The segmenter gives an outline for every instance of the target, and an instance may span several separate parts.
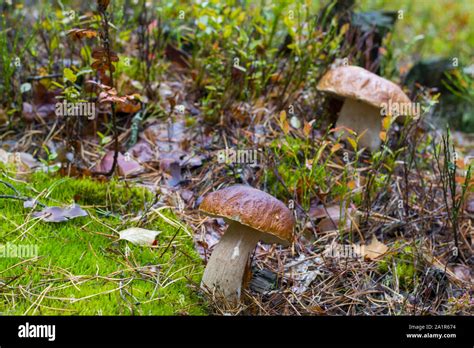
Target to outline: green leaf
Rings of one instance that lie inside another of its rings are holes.
[[[77,77],[72,70],[68,68],[64,68],[63,72],[64,76],[64,78],[70,81],[70,82],[75,83],[77,79]]]

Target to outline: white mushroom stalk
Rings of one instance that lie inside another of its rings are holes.
[[[287,245],[293,240],[294,217],[292,212],[280,201],[265,192],[243,185],[235,185],[207,194],[200,205],[200,211],[215,217],[223,217],[229,224],[227,231],[215,247],[203,275],[201,286],[206,292],[211,293],[214,299],[220,302],[236,304],[240,299],[246,267],[249,263],[249,259],[259,240],[268,243],[278,243]]]
[[[379,134],[382,128],[381,123],[380,109],[366,103],[351,99],[346,99],[340,112],[336,125],[336,127],[347,127],[355,131],[358,135],[362,135],[358,145],[362,148],[366,148],[371,151],[375,151],[380,147],[381,141]],[[347,137],[346,131],[343,131],[343,138]]]
[[[231,222],[226,232],[214,249],[203,276],[201,286],[206,289],[213,292],[217,298],[221,296],[225,297],[228,301],[235,302],[239,300],[241,293],[243,279],[246,266],[248,264],[250,256],[254,250],[259,240],[259,232],[249,227],[236,222]]]

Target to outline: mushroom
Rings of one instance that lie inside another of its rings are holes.
[[[341,66],[330,70],[323,76],[317,86],[318,90],[330,93],[345,99],[335,127],[345,127],[353,130],[359,135],[366,131],[359,141],[359,145],[373,151],[377,150],[381,144],[381,140],[379,136],[381,129],[381,117],[383,114],[382,110],[395,106],[399,109],[400,105],[406,105],[411,102],[407,95],[394,83],[376,75],[360,67],[354,66]],[[343,131],[342,138],[347,138],[347,133]],[[406,108],[400,108],[402,110]]]
[[[235,185],[208,194],[203,200],[199,207],[200,211],[215,217],[222,217],[229,224],[225,233],[214,249],[203,274],[201,285],[203,289],[222,294],[228,302],[237,302],[240,298],[244,274],[250,256],[259,241],[267,243],[279,243],[287,246],[293,240],[293,229],[295,221],[292,213],[283,203],[267,193],[251,187],[242,185]]]

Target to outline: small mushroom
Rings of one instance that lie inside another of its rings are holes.
[[[379,147],[381,143],[380,139],[382,108],[392,105],[403,105],[411,102],[407,95],[394,83],[376,75],[360,67],[354,66],[341,66],[328,71],[322,78],[317,86],[318,90],[334,94],[338,97],[345,99],[336,124],[337,127],[346,127],[351,129],[360,134],[366,131],[359,141],[359,145],[375,152]],[[342,135],[343,139],[347,137],[345,131]]]
[[[225,233],[214,249],[203,275],[201,287],[207,290],[223,295],[227,301],[235,303],[240,299],[241,291],[245,269],[251,254],[260,240],[266,243],[279,243],[287,246],[293,239],[294,217],[291,211],[280,201],[265,192],[243,185],[235,185],[211,193],[204,197],[199,209],[206,214],[217,217],[222,217],[229,225]]]

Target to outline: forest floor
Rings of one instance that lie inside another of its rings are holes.
[[[70,1],[64,9],[50,4],[33,14],[18,6],[3,17],[0,38],[4,102],[0,112],[0,245],[37,246],[37,254],[27,258],[0,257],[0,313],[8,315],[165,315],[226,313],[254,315],[394,315],[437,314],[468,315],[473,313],[474,198],[469,159],[474,153],[474,140],[460,131],[446,131],[433,121],[432,112],[440,97],[436,90],[418,85],[404,90],[422,105],[423,115],[400,124],[388,116],[383,123],[382,147],[373,153],[359,149],[356,136],[346,143],[335,134],[334,125],[338,105],[314,86],[333,63],[348,57],[351,64],[358,65],[365,60],[348,41],[353,27],[337,23],[345,12],[329,17],[331,7],[310,9],[290,4],[242,8],[225,2],[160,8],[139,4],[126,8],[120,0],[101,9]],[[197,208],[206,194],[239,182],[268,192],[289,206],[296,216],[295,242],[289,247],[259,243],[252,257],[252,270],[239,306],[231,310],[199,290],[203,268],[226,228],[225,221],[204,216]],[[379,74],[400,84],[412,61],[396,61],[401,54],[415,55],[399,42],[396,32],[419,31],[414,10],[405,7],[404,27],[393,29],[394,42],[384,39]],[[94,102],[95,118],[58,116],[58,101],[69,103]],[[460,46],[470,30],[461,24],[453,29],[458,35],[447,48],[428,35],[426,40],[439,55]],[[472,116],[472,77],[455,68],[456,92],[466,98]],[[455,8],[445,7],[462,23],[466,2]],[[158,232],[144,242],[136,241],[142,230]],[[351,255],[339,256],[332,252],[342,245],[350,247]],[[30,37],[18,24],[22,20],[34,28]],[[459,60],[469,62],[469,52],[459,48]],[[233,153],[247,156],[243,163],[229,158]],[[20,57],[22,69],[8,68],[15,65],[15,57]],[[120,232],[135,229],[128,241]],[[108,51],[104,42],[112,42],[113,51]],[[116,146],[120,153],[113,168]],[[310,20],[317,12],[319,21]]]

